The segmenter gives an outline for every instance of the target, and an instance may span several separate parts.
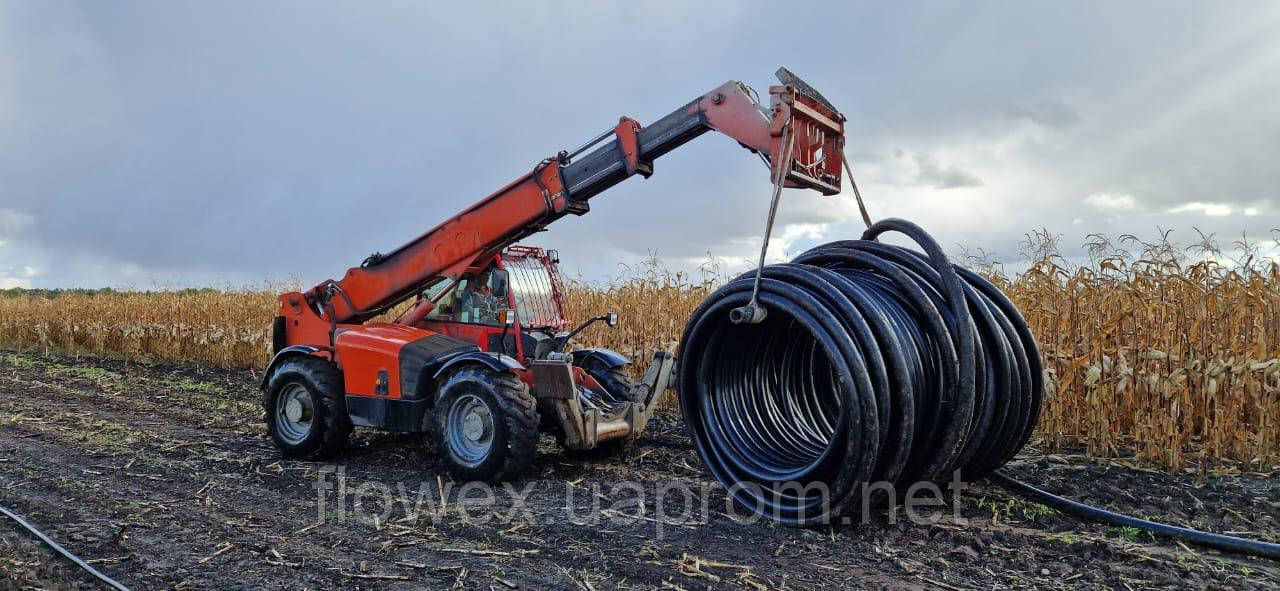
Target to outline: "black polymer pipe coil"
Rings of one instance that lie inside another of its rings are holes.
[[[749,303],[755,271],[742,275],[716,291],[694,313],[682,337],[679,388],[682,409],[696,446],[711,472],[743,506],[790,525],[824,523],[862,507],[863,484],[882,482],[908,485],[920,481],[945,482],[957,469],[966,482],[987,475],[1016,454],[1027,441],[1038,419],[1043,392],[1036,343],[1015,307],[991,284],[969,271],[952,266],[937,243],[914,223],[890,218],[871,226],[860,240],[834,242],[814,248],[788,263],[763,267],[758,299],[769,313],[760,324],[733,324],[727,312]],[[874,240],[889,230],[903,233],[923,248],[923,253]],[[826,490],[785,490],[786,484],[822,484]]]
[[[995,471],[1023,448],[1038,421],[1043,399],[1042,373],[1036,343],[1020,313],[998,289],[971,271],[952,265],[936,242],[916,224],[890,218],[868,227],[861,240],[833,242],[811,249],[788,263],[762,267],[758,299],[768,314],[757,324],[734,324],[729,313],[750,303],[756,272],[745,273],[711,294],[693,313],[682,336],[677,387],[685,421],[702,461],[740,507],[782,523],[801,526],[845,522],[862,508],[868,490],[887,482],[898,492],[922,480],[940,484],[956,475],[966,483],[985,477],[1010,490],[1080,517],[1142,529],[1220,549],[1280,559],[1280,545],[1177,527],[1126,516],[1061,498]],[[924,253],[876,241],[885,232],[900,232],[920,246]]]

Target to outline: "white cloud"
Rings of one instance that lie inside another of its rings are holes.
[[[23,288],[30,288],[32,285],[32,279],[39,274],[38,270],[33,266],[27,265],[17,269],[6,265],[0,265],[0,289]],[[2,263],[7,261],[0,261]]]
[[[1132,195],[1117,193],[1096,193],[1086,197],[1085,202],[1088,205],[1100,211],[1106,212],[1131,211],[1138,208],[1138,204],[1136,200]]]
[[[1198,212],[1210,216],[1219,217],[1231,215],[1233,210],[1231,206],[1225,203],[1203,202],[1189,202],[1170,209],[1168,213]]]

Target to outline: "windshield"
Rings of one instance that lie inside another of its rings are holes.
[[[558,327],[563,324],[562,316],[556,302],[552,276],[542,262],[533,256],[521,254],[508,254],[503,257],[504,268],[508,271],[510,292],[514,299],[521,323],[528,326],[543,326]]]

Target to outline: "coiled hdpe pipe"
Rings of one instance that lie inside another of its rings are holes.
[[[739,506],[782,523],[803,526],[838,522],[860,510],[869,487],[889,482],[899,492],[918,482],[974,481],[992,474],[1022,449],[1037,423],[1042,404],[1042,373],[1035,341],[1018,310],[998,289],[971,271],[952,265],[936,242],[916,224],[900,219],[887,219],[871,225],[859,240],[834,242],[811,249],[788,263],[762,267],[756,301],[765,314],[741,312],[751,304],[756,271],[747,272],[714,292],[695,310],[682,336],[678,388],[682,412],[696,448],[708,469]],[[1193,541],[1266,555],[1280,546],[1233,538],[1253,545],[1213,544],[1223,540],[1187,538]],[[877,241],[886,232],[899,232],[918,244],[922,252]],[[1083,513],[1056,501],[1054,505],[1097,520],[1106,511]],[[1024,494],[1009,477],[999,475],[994,481]]]
[[[788,524],[823,523],[861,507],[863,483],[945,481],[957,468],[967,481],[983,476],[1012,457],[1027,440],[1038,418],[1041,400],[1040,368],[1034,340],[1013,305],[987,281],[950,264],[939,246],[916,224],[891,218],[872,225],[860,240],[829,243],[806,252],[790,263],[764,266],[757,299],[768,313],[760,323],[733,323],[729,312],[749,303],[755,271],[737,278],[713,293],[693,314],[681,340],[680,401],[695,444],[712,474],[728,487],[742,506]],[[900,231],[922,247],[924,254],[873,240],[885,231]],[[776,490],[786,483],[821,484],[826,487],[793,494]]]

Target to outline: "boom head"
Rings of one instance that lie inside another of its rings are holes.
[[[813,189],[828,195],[839,193],[841,184],[845,118],[828,100],[797,76],[785,68],[780,68],[776,74],[782,84],[769,86],[770,103],[768,109],[759,103],[755,91],[741,82],[729,81],[690,104],[688,115],[697,116],[705,126],[737,140],[743,146],[762,155],[769,163],[773,178],[784,175],[784,187]],[[671,116],[649,127],[663,125]]]
[[[778,154],[783,153],[783,128],[789,120],[794,141],[791,162],[785,163],[776,158],[772,166],[775,175],[786,169],[786,186],[814,189],[828,195],[839,193],[841,185],[845,119],[828,100],[784,66],[776,71],[776,75],[782,84],[770,87],[771,104],[773,111],[769,132],[779,139]]]

